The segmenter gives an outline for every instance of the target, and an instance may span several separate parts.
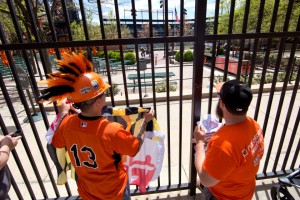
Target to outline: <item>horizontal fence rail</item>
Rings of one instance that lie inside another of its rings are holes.
[[[60,59],[63,52],[82,52],[93,64],[94,70],[102,76],[105,82],[112,86],[106,94],[108,103],[113,106],[125,107],[130,106],[153,107],[156,112],[156,117],[165,135],[165,154],[161,173],[159,178],[148,185],[146,194],[185,190],[193,197],[196,193],[197,174],[194,165],[194,150],[192,140],[192,131],[197,122],[204,114],[213,114],[218,100],[214,86],[218,82],[234,79],[242,80],[252,88],[254,96],[247,115],[258,121],[264,131],[265,145],[265,153],[256,179],[266,179],[285,175],[299,168],[300,134],[299,130],[300,112],[299,82],[300,78],[300,1],[260,1],[258,5],[253,5],[254,1],[247,0],[242,3],[233,0],[225,6],[220,0],[216,0],[212,11],[208,9],[208,1],[193,1],[193,7],[185,7],[187,1],[181,0],[177,2],[175,13],[174,2],[165,0],[162,5],[156,5],[150,0],[144,2],[142,9],[136,1],[84,1],[80,0],[38,1],[34,4],[30,1],[7,0],[6,3],[0,3],[0,85],[1,89],[0,102],[1,111],[0,124],[2,134],[6,135],[17,130],[23,130],[23,136],[20,142],[12,152],[8,165],[12,175],[12,187],[9,193],[10,199],[31,199],[78,198],[76,181],[67,173],[67,182],[61,185],[57,184],[57,169],[50,156],[45,135],[57,112],[56,104],[42,104],[38,102],[39,91],[46,87],[36,82],[47,79],[47,74],[57,71],[56,59]],[[131,196],[142,195],[137,186],[131,186]]]

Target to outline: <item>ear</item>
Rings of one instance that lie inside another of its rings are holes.
[[[225,105],[221,99],[219,100],[220,102],[220,107],[223,108],[225,107]]]
[[[97,103],[103,104],[103,103],[105,100],[105,94],[104,94],[99,98],[97,99]]]

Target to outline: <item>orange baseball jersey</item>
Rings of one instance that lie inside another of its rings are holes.
[[[72,163],[78,176],[78,192],[81,198],[86,200],[109,199],[122,199],[124,190],[127,183],[127,175],[121,160],[121,155],[128,155],[133,156],[138,152],[139,142],[137,138],[133,136],[128,131],[124,130],[123,126],[117,123],[108,121],[106,118],[100,117],[92,117],[87,118],[79,114],[75,115],[67,116],[62,122],[56,131],[53,137],[52,144],[57,148],[66,147]]]
[[[255,177],[259,168],[259,164],[264,152],[264,141],[262,131],[257,122],[249,117],[247,119],[240,123],[232,125],[224,125],[214,134],[209,143],[205,159],[203,165],[204,170],[211,176],[220,181],[214,186],[209,188],[213,195],[218,199],[236,199],[251,200],[254,193],[256,181]]]

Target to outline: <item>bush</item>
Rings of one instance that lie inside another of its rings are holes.
[[[285,72],[280,72],[279,74],[278,72],[277,81],[279,82],[283,82],[285,78],[286,74]]]
[[[108,54],[108,58],[111,59],[113,54],[115,53],[113,51],[109,51]]]
[[[184,56],[184,61],[193,61],[193,52],[189,50],[188,49],[185,53],[184,51],[184,55],[183,58]]]
[[[256,64],[259,65],[263,65],[264,59],[264,54],[262,53],[257,53],[256,60]]]
[[[157,93],[166,92],[167,90],[167,86],[166,81],[162,82],[161,82],[157,84],[156,83],[155,90]],[[170,82],[169,87],[169,91],[172,92],[176,91],[177,89],[177,84],[174,82]]]
[[[134,53],[130,52],[129,52],[125,54],[124,57],[125,60],[131,60],[132,62],[127,63],[127,65],[131,65],[136,63],[136,58]]]
[[[265,79],[265,84],[270,83],[272,83],[273,79],[273,75],[269,74],[266,74]]]
[[[84,50],[82,52],[85,57],[87,57],[87,52],[88,51]]]
[[[183,60],[184,62],[189,61],[193,61],[194,57],[193,59],[193,52],[189,50],[188,50],[184,52],[183,55]],[[178,62],[180,62],[180,51],[177,51],[175,56],[175,60]]]
[[[175,60],[178,62],[180,62],[180,51],[177,51],[175,56]]]
[[[224,82],[223,77],[224,76],[215,76],[214,79],[214,84],[221,83],[219,82]],[[230,80],[227,76],[227,81],[229,81]]]
[[[120,61],[120,52],[113,52],[110,54],[110,58],[115,59],[117,60],[115,61]]]
[[[219,56],[220,55],[224,55],[224,48],[222,47],[220,47],[217,52]]]
[[[104,55],[104,51],[99,51],[98,54],[99,59],[100,58],[104,58],[105,54]]]
[[[300,58],[296,58],[295,61],[295,65],[293,65],[299,67],[300,65]]]
[[[117,84],[112,83],[111,87],[113,92],[113,96],[117,95],[120,91],[120,89],[119,89]],[[105,92],[105,94],[107,97],[111,96],[110,89],[107,89]]]

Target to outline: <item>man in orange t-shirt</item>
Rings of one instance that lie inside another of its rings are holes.
[[[209,200],[236,199],[251,200],[255,190],[256,180],[255,176],[259,168],[260,161],[264,152],[264,141],[262,131],[260,127],[255,120],[245,115],[252,100],[252,93],[250,88],[243,82],[236,80],[232,80],[224,83],[217,84],[216,88],[218,93],[219,99],[216,111],[219,118],[224,118],[225,123],[211,138],[206,151],[204,150],[205,138],[205,133],[203,127],[196,126],[194,130],[194,137],[196,141],[195,166],[199,175],[201,184],[204,186],[205,199]]]
[[[50,79],[40,82],[48,84],[48,88],[42,91],[40,97],[41,101],[49,100],[54,101],[58,101],[58,105],[61,105],[61,122],[52,139],[52,144],[57,148],[61,148],[65,147],[68,152],[70,159],[78,177],[78,192],[80,197],[85,200],[130,200],[130,192],[128,182],[128,177],[122,161],[122,155],[126,155],[135,156],[138,152],[143,143],[145,130],[148,122],[152,120],[154,113],[153,109],[148,113],[143,113],[143,121],[140,129],[136,137],[124,129],[122,125],[109,121],[103,117],[101,111],[106,102],[105,92],[110,86],[104,82],[101,76],[94,72],[91,62],[86,59],[83,54],[76,54],[70,55],[63,52],[63,59],[58,61],[59,71],[49,75]],[[77,109],[81,110],[80,114],[68,115],[68,113],[71,105],[64,103],[65,97]]]

